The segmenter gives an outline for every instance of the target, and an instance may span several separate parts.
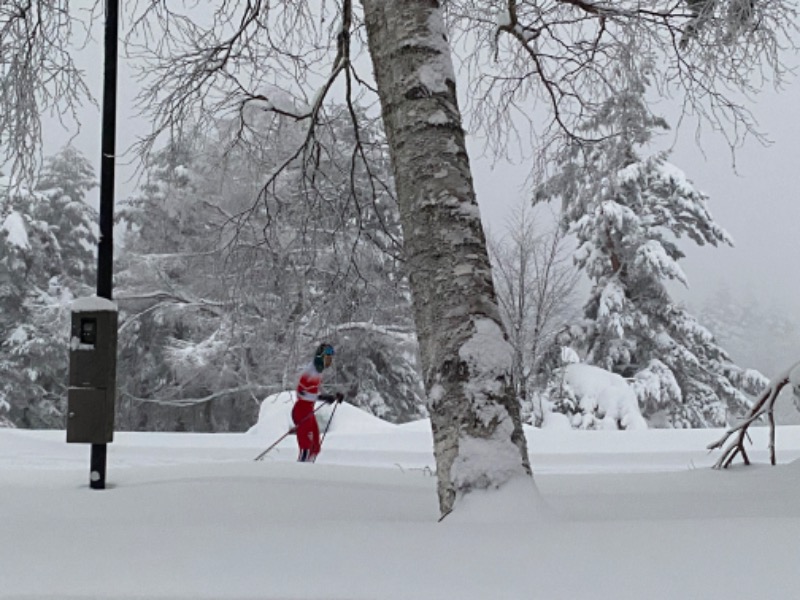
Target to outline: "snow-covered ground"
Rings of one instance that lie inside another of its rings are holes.
[[[317,464],[295,464],[294,438],[289,437],[261,463],[251,460],[285,430],[288,404],[265,406],[258,424],[248,434],[186,434],[118,433],[109,448],[107,490],[88,488],[89,447],[65,444],[63,431],[0,430],[0,599],[272,599],[276,600],[471,599],[599,599],[696,600],[737,598],[778,600],[800,598],[800,460],[800,427],[778,429],[778,467],[768,467],[766,430],[755,430],[751,457],[757,464],[721,472],[709,468],[716,458],[704,449],[720,431],[527,431],[538,489],[512,489],[503,494],[475,495],[439,524],[430,434],[425,423],[389,425],[344,404],[337,412]]]

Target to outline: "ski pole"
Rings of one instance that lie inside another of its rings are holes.
[[[314,415],[321,407],[322,409],[323,404],[319,404],[321,405],[317,407],[310,413],[294,426],[289,429],[286,433],[281,436],[272,444],[265,450],[257,456],[255,457],[254,461],[260,461],[275,447],[284,439],[290,435],[296,432],[298,426]]]
[[[334,407],[329,418],[324,431],[321,437],[319,445],[320,453],[321,451],[323,442],[327,433],[336,411],[341,401],[337,401],[334,403]],[[316,462],[316,456],[315,456],[312,462]]]

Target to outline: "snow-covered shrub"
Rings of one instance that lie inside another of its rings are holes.
[[[574,429],[617,429],[626,430],[647,428],[647,424],[640,412],[635,391],[621,376],[591,365],[574,363],[564,366],[553,380],[559,383],[550,390],[550,412],[565,415]],[[548,428],[558,426],[561,421],[555,414],[545,415],[544,426]]]

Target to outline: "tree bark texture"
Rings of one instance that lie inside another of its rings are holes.
[[[403,229],[424,380],[431,417],[441,513],[448,514],[460,496],[474,489],[496,488],[516,476],[530,476],[531,471],[517,403],[507,381],[513,353],[503,333],[491,275],[487,248],[474,189],[456,93],[455,77],[441,8],[437,0],[362,0],[370,50],[390,149]]]

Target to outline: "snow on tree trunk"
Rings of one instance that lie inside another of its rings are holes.
[[[391,153],[406,250],[425,386],[431,415],[441,512],[446,515],[459,497],[474,489],[496,488],[516,476],[530,476],[531,471],[517,403],[507,383],[513,351],[504,336],[495,297],[485,239],[475,194],[456,95],[455,78],[441,7],[435,0],[388,1],[363,0],[368,39]]]

